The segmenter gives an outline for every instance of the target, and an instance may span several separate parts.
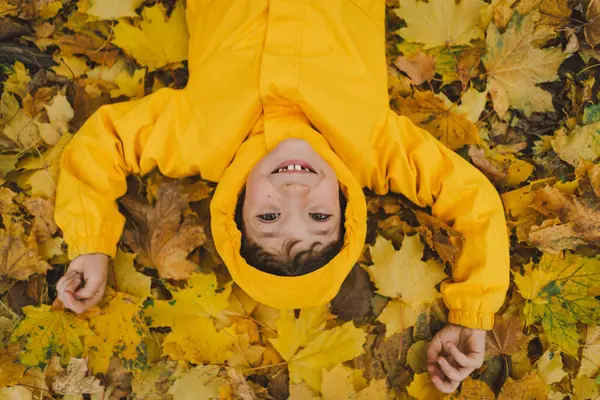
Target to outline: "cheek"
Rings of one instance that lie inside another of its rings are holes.
[[[330,202],[339,205],[339,184],[337,179],[328,179],[324,184],[323,190],[324,188],[323,196]]]
[[[251,175],[246,184],[246,192],[243,210],[245,212],[261,206],[262,204],[271,200],[277,200],[277,192],[276,192],[267,178],[254,179]]]

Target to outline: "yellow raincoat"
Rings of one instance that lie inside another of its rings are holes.
[[[494,315],[503,302],[508,283],[509,265],[508,241],[502,204],[493,186],[478,170],[404,117],[398,116],[389,109],[385,52],[384,0],[188,0],[187,17],[190,33],[188,86],[182,90],[163,89],[140,100],[105,106],[98,110],[75,136],[62,155],[55,216],[69,246],[69,258],[95,251],[113,256],[125,222],[114,201],[126,192],[126,175],[145,174],[157,167],[164,175],[175,178],[199,174],[203,179],[219,182],[211,204],[212,229],[215,245],[236,283],[254,299],[275,308],[303,308],[325,303],[333,298],[363,250],[366,228],[366,202],[361,188],[367,187],[382,195],[390,190],[404,195],[419,206],[431,206],[433,214],[464,234],[463,250],[453,270],[452,279],[442,284],[442,295],[450,311],[449,321],[469,327],[491,329]],[[301,277],[283,277],[267,274],[248,265],[240,255],[241,234],[234,223],[235,203],[253,165],[285,138],[304,138],[335,170],[348,199],[345,224],[346,232],[343,250],[325,267]]]

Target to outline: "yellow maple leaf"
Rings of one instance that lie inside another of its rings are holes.
[[[174,381],[182,377],[189,369],[186,365],[177,361],[162,359],[139,373],[134,375],[131,381],[131,385],[136,398],[152,400],[162,399],[166,396],[166,392],[170,387]]]
[[[133,261],[135,258],[135,254],[123,252],[119,250],[113,260],[114,277],[109,273],[109,282],[111,282],[119,292],[123,292],[131,295],[137,297],[138,303],[142,303],[146,298],[150,296],[151,288],[151,278],[137,271],[134,266]]]
[[[600,157],[600,121],[592,124],[581,126],[577,126],[567,135],[564,129],[559,129],[551,142],[552,147],[562,160],[577,168],[581,160],[593,162]]]
[[[399,29],[398,32],[406,41],[423,43],[426,48],[440,46],[446,46],[469,45],[472,40],[482,38],[484,33],[480,26],[482,11],[489,5],[480,0],[462,0],[458,3],[441,0],[432,0],[427,3],[413,0],[400,2],[400,8],[396,10],[396,14],[406,21],[407,27]]]
[[[44,273],[52,267],[39,257],[37,242],[34,231],[26,235],[22,224],[3,214],[2,219],[5,228],[0,228],[0,277],[24,280],[33,274],[38,273]]]
[[[387,397],[387,388],[385,380],[372,380],[368,386],[359,391],[355,386],[353,382],[353,375],[357,373],[362,376],[361,370],[353,370],[341,364],[339,364],[328,371],[324,369],[322,373],[322,384],[321,391],[323,400],[339,400],[354,399],[358,400],[362,399],[367,400],[385,400]],[[304,399],[297,394],[296,396],[299,400]]]
[[[320,391],[322,379],[322,368],[329,369],[338,364],[352,359],[359,356],[362,352],[362,347],[366,339],[366,335],[364,331],[355,327],[352,322],[347,322],[346,324],[320,333],[303,348],[290,358],[287,359],[291,383],[298,383],[304,380],[314,391]]]
[[[136,69],[132,75],[125,71],[116,76],[114,81],[118,88],[110,91],[110,97],[126,96],[132,98],[142,97],[144,94],[144,81],[146,73],[145,69]]]
[[[23,98],[24,98],[27,93],[28,84],[31,82],[31,78],[27,69],[24,64],[19,61],[16,61],[13,66],[12,71],[4,82],[4,92],[9,93],[15,94]]]
[[[563,377],[567,375],[567,372],[563,370],[563,364],[560,352],[555,352],[548,349],[540,358],[537,363],[537,372],[540,377],[547,385],[551,385],[562,380]]]
[[[147,66],[150,72],[167,65],[185,60],[188,55],[188,36],[184,9],[182,4],[179,0],[167,21],[164,7],[160,3],[153,6],[144,8],[142,12],[142,20],[138,28],[122,19],[114,30],[115,38],[112,42],[137,60],[140,65]]]
[[[386,339],[395,334],[409,328],[415,324],[422,307],[418,305],[412,307],[403,301],[402,300],[394,299],[388,303],[377,319],[379,321],[386,325]]]
[[[187,287],[181,289],[169,286],[173,297],[172,301],[152,300],[149,306],[144,311],[144,315],[149,318],[151,327],[171,327],[172,331],[168,334],[163,343],[163,349],[165,353],[174,359],[184,359],[197,363],[207,362],[221,363],[231,355],[230,350],[234,342],[234,335],[227,329],[216,330],[214,323],[214,318],[220,315],[221,311],[228,307],[231,290],[231,284],[227,284],[222,291],[217,292],[217,283],[215,275],[211,274],[193,274],[187,283]]]
[[[438,400],[442,399],[442,394],[434,387],[430,377],[429,373],[424,373],[420,374],[415,374],[413,380],[407,389],[408,393],[419,400]]]
[[[400,297],[405,302],[410,305],[428,303],[441,296],[435,287],[440,282],[447,277],[441,265],[433,260],[422,261],[424,247],[420,240],[418,235],[405,236],[400,251],[395,251],[391,242],[381,237],[377,238],[375,245],[371,247],[371,254],[374,265],[365,268],[378,289],[379,294],[392,298]]]
[[[233,356],[232,348],[235,342],[235,335],[233,331],[228,328],[217,330],[212,319],[204,317],[197,317],[187,323],[179,324],[167,335],[163,342],[163,354],[175,360],[187,360],[195,364],[208,363],[223,363],[229,358]]]
[[[537,49],[532,44],[534,27],[532,18],[528,16],[521,17],[516,13],[506,31],[502,33],[493,25],[489,26],[487,34],[487,45],[488,53],[482,58],[488,73],[488,89],[492,97],[495,110],[501,117],[505,117],[510,107],[522,110],[529,117],[533,112],[541,112],[553,110],[551,94],[535,85],[539,83],[553,81],[558,78],[557,70],[560,65],[568,56],[559,48]]]
[[[50,69],[58,75],[66,77],[72,79],[78,78],[84,74],[89,70],[86,59],[82,57],[78,56],[71,56],[63,55],[65,56],[55,57],[55,61],[58,65]]]
[[[307,382],[313,389],[318,390],[321,384],[321,371],[323,368],[328,369],[339,363],[353,359],[361,354],[366,335],[361,329],[355,328],[351,321],[341,326],[321,333],[304,348],[291,358],[288,365],[292,382],[299,382],[301,379]]]
[[[81,338],[93,334],[85,320],[68,311],[51,309],[49,305],[42,305],[38,307],[26,306],[22,310],[25,315],[11,335],[11,341],[21,343],[23,348],[20,359],[21,363],[27,366],[42,366],[47,362],[52,354],[56,354],[61,357],[61,361],[65,366],[71,358],[80,356],[83,349]]]
[[[24,373],[26,369],[26,367],[18,362],[18,346],[12,345],[4,351],[0,352],[0,388],[17,384]]]
[[[462,113],[453,112],[454,106],[447,106],[442,99],[438,98],[430,91],[423,92],[415,91],[409,98],[400,97],[396,99],[398,113],[407,117],[421,127],[425,129],[444,144],[454,150],[458,149],[467,144],[476,144],[480,142],[479,132],[476,126]]]
[[[260,363],[263,358],[263,355],[265,351],[265,347],[250,344],[249,335],[247,334],[238,334],[235,339],[232,349],[232,355],[227,359],[227,364],[232,367],[254,368]]]
[[[565,253],[556,255],[544,253],[539,262],[540,269],[553,273],[555,277],[556,282],[562,287],[563,291],[567,290],[573,293],[579,293],[587,296],[587,288],[600,284],[600,257],[585,257],[565,251]],[[585,323],[592,324],[596,324],[597,322],[591,320]]]
[[[89,369],[95,374],[107,372],[113,354],[119,357],[128,370],[142,370],[145,366],[145,351],[142,345],[143,338],[149,334],[148,329],[141,317],[140,308],[136,303],[136,298],[120,292],[115,292],[108,287],[104,297],[109,301],[98,312],[88,312],[89,325],[95,335],[84,338],[84,348],[83,353],[85,357],[89,357]]]
[[[321,391],[324,400],[345,399],[350,399],[354,397],[355,391],[350,379],[351,369],[340,364],[329,370],[323,370],[322,375],[322,382]]]
[[[544,304],[548,302],[547,296],[545,296],[540,293],[542,288],[549,284],[555,277],[554,273],[532,268],[534,267],[532,262],[524,267],[525,274],[521,275],[520,273],[514,273],[514,281],[519,291],[523,297],[537,304]]]
[[[572,389],[573,400],[597,400],[600,396],[600,388],[594,379],[587,378],[582,376],[580,376],[572,380],[573,391]]]
[[[511,355],[511,377],[514,379],[521,379],[528,373],[532,370],[532,368],[527,351],[527,348],[519,350],[519,352]]]
[[[600,326],[588,326],[587,328],[586,339],[583,348],[581,363],[578,376],[585,376],[590,378],[594,377],[600,368]]]
[[[71,139],[72,135],[66,134],[61,136],[56,145],[47,150],[40,156],[36,155],[23,158],[17,164],[17,168],[25,170],[17,179],[17,184],[23,189],[31,192],[32,196],[40,196],[44,198],[53,198],[56,191],[56,183],[58,180],[60,169],[59,163],[62,152]]]
[[[277,321],[277,327],[278,337],[270,340],[275,348],[284,359],[289,360],[297,352],[300,347],[305,345],[325,329],[325,324],[329,309],[327,305],[312,308],[302,309],[298,318],[295,318],[293,310],[281,310],[279,319]]]
[[[534,166],[531,164],[518,158],[513,154],[501,150],[498,146],[491,149],[486,145],[480,147],[471,146],[469,150],[469,155],[473,163],[493,181],[502,183],[508,186],[517,186],[526,180],[534,172]]]
[[[208,399],[216,399],[220,398],[219,393],[219,387],[223,384],[222,380],[216,379],[221,367],[214,365],[199,365],[190,370],[183,376],[175,381],[166,394],[172,395],[174,399],[183,400]]]
[[[91,6],[85,10],[85,13],[100,20],[110,20],[128,17],[135,18],[139,15],[134,10],[142,4],[144,0],[91,0]]]

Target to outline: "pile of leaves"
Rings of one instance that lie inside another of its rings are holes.
[[[455,230],[396,195],[376,196],[368,192],[369,228],[364,254],[330,305],[310,309],[281,311],[259,304],[233,284],[211,241],[208,206],[215,185],[195,179],[169,180],[156,173],[129,179],[129,194],[120,201],[128,222],[117,257],[112,262],[106,295],[100,305],[79,316],[59,306],[54,286],[68,265],[64,240],[52,218],[60,152],[94,110],[104,104],[138,98],[164,87],[183,88],[187,80],[184,5],[174,0],[0,0],[0,54],[2,89],[0,106],[0,399],[84,398],[185,399],[387,399],[599,399],[600,335],[600,164],[600,105],[598,101],[600,66],[600,0],[428,0],[387,0],[387,46],[391,107],[408,116],[485,173],[503,196],[511,239],[511,285],[493,331],[488,332],[486,362],[450,396],[435,391],[426,370],[426,349],[430,339],[447,321],[438,285],[450,275],[458,251]]]

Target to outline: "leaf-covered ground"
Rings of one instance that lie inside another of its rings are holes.
[[[187,79],[184,5],[174,0],[0,0],[0,54],[2,90],[0,105],[0,399],[82,398],[189,399],[386,399],[600,399],[600,208],[600,106],[598,96],[600,69],[600,0],[473,0],[387,1],[387,41],[391,106],[399,113],[407,115],[484,172],[502,194],[511,238],[511,286],[493,331],[488,333],[486,362],[463,383],[459,392],[444,397],[431,386],[424,359],[428,341],[447,321],[438,288],[449,274],[459,250],[452,245],[456,232],[399,196],[368,196],[369,232],[364,254],[331,305],[298,311],[278,311],[255,302],[234,285],[216,253],[208,227],[208,207],[214,185],[194,179],[171,181],[157,174],[129,179],[129,194],[120,202],[128,221],[119,252],[110,269],[109,288],[101,305],[78,317],[55,302],[55,284],[67,266],[66,247],[52,218],[59,154],[85,120],[102,104],[142,97],[162,87],[184,88]],[[159,278],[176,267],[195,271],[187,282]]]

